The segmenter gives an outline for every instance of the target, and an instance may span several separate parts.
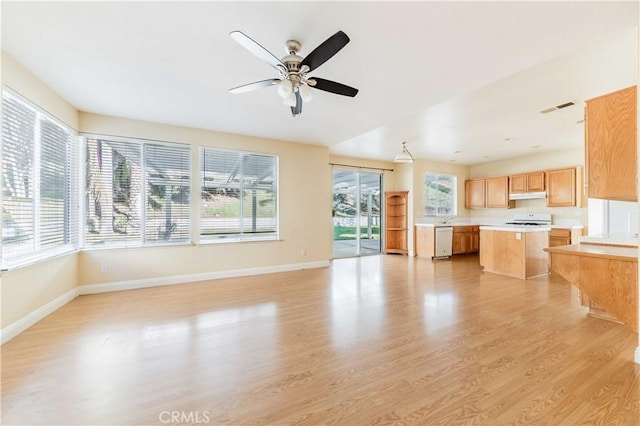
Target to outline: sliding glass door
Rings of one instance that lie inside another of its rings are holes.
[[[333,258],[346,257],[381,253],[380,229],[381,207],[381,191],[382,177],[380,173],[362,172],[334,169],[333,176]]]

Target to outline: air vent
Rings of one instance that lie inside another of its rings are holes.
[[[556,106],[545,109],[539,112],[543,113],[541,114],[546,114],[551,112],[556,111],[560,109],[567,108],[567,107],[575,105],[574,102],[568,102]]]

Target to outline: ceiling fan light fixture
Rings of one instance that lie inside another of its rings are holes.
[[[288,79],[285,79],[281,81],[281,82],[278,86],[277,91],[279,95],[283,98],[287,98],[288,97],[292,94],[293,90],[293,86],[292,82]]]
[[[305,84],[300,84],[299,88],[299,92],[301,97],[304,102],[310,102],[313,98],[313,92],[310,87]]]
[[[294,92],[292,91],[290,94],[283,98],[283,104],[288,106],[295,107],[296,105],[296,97]]]
[[[407,142],[406,141],[402,142],[402,151],[397,155],[395,157],[393,161],[396,163],[411,163],[415,160],[414,159],[412,155],[408,150],[406,147]]]

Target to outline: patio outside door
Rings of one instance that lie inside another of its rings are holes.
[[[333,258],[357,256],[369,254],[377,254],[381,252],[380,226],[381,210],[381,184],[382,177],[381,173],[362,172],[334,169],[333,174],[333,186],[334,190],[333,197]]]

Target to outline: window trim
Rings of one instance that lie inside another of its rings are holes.
[[[82,206],[80,221],[80,250],[84,251],[155,247],[184,246],[194,245],[193,230],[192,191],[193,166],[192,155],[193,145],[188,143],[133,137],[120,136],[96,133],[80,132],[79,135],[82,139],[81,153],[80,157],[82,177],[79,186],[82,192],[86,186],[86,145],[88,139],[93,139],[110,141],[127,144],[128,143],[134,143],[139,145],[141,154],[141,162],[144,163],[144,148],[145,144],[152,144],[176,148],[176,146],[181,146],[189,149],[189,179],[190,201],[188,210],[189,214],[189,229],[187,241],[150,242],[144,242],[144,235],[146,224],[146,202],[141,203],[140,219],[141,223],[140,240],[114,241],[108,241],[103,244],[91,245],[87,245],[86,236],[86,208],[83,197],[79,204]],[[141,177],[141,187],[146,195],[146,175],[143,173]]]
[[[458,216],[458,177],[456,174],[424,171],[422,181],[422,199],[423,217],[435,217]],[[426,179],[428,175],[433,176],[437,176],[438,181],[443,176],[454,178],[454,183],[452,187],[454,192],[454,196],[452,197],[453,203],[453,213],[449,214],[441,214],[437,212],[439,206],[436,206],[436,214],[427,214],[426,210],[427,208],[425,201],[425,191]]]
[[[68,208],[68,216],[62,220],[69,221],[68,234],[63,236],[64,243],[46,248],[23,252],[8,260],[0,253],[0,271],[4,272],[19,269],[42,262],[79,252],[82,248],[81,237],[79,229],[81,196],[81,178],[79,165],[80,157],[80,136],[79,132],[54,115],[43,108],[8,85],[3,84],[1,88],[2,102],[4,102],[5,93],[12,97],[34,111],[36,115],[36,121],[34,125],[34,134],[40,135],[34,142],[34,153],[33,162],[34,174],[33,178],[34,182],[33,205],[34,211],[41,212],[40,205],[41,186],[38,181],[42,170],[36,170],[41,167],[42,145],[42,138],[41,131],[42,121],[45,120],[58,127],[68,134],[71,140],[67,146],[67,155],[72,155],[68,160],[70,168],[70,174],[65,176],[65,185],[69,187],[67,197],[64,201]],[[40,233],[35,231],[40,225],[40,214],[34,214],[33,222],[34,234],[34,247],[41,246]],[[4,206],[4,191],[0,189],[0,206]],[[0,148],[0,165],[4,166],[4,159]],[[5,115],[4,108],[0,117],[0,121],[4,121]],[[0,183],[5,177],[0,174]],[[0,242],[2,239],[2,232],[0,228]]]
[[[253,242],[276,241],[283,241],[280,237],[280,157],[277,153],[240,150],[223,147],[219,147],[207,145],[197,145],[197,158],[198,168],[197,172],[198,214],[198,228],[193,230],[198,239],[198,244],[213,244],[234,243]],[[274,170],[275,180],[275,194],[276,198],[275,209],[275,232],[271,235],[264,237],[259,237],[254,234],[247,234],[252,236],[243,237],[241,233],[232,235],[202,237],[201,209],[202,179],[201,174],[202,154],[205,149],[211,149],[221,151],[252,155],[268,156],[275,159],[275,166]]]

